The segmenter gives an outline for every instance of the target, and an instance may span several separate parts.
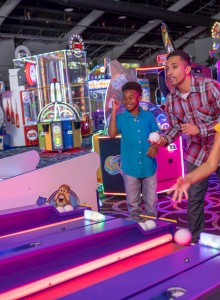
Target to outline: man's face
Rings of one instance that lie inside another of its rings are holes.
[[[125,90],[123,94],[123,103],[128,111],[130,112],[134,112],[138,110],[139,104],[140,100],[141,102],[141,97],[139,93],[135,90]]]
[[[190,72],[191,67],[186,65],[188,64],[179,56],[172,56],[174,57],[170,57],[167,61],[166,69],[167,75],[169,82],[172,86],[178,86],[182,83],[183,83],[186,77]]]

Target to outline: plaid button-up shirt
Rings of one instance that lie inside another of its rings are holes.
[[[185,157],[186,160],[198,166],[205,161],[206,161],[213,143],[215,131],[213,127],[217,124],[220,113],[220,83],[210,78],[197,77],[191,76],[191,83],[190,92],[186,99],[183,98],[177,88],[175,88],[167,95],[166,102],[166,109],[168,116],[170,127],[164,134],[170,143],[176,139],[181,133],[180,124],[189,123],[198,126],[200,133],[195,136],[187,136],[187,149]]]

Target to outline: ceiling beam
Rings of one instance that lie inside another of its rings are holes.
[[[4,21],[7,16],[8,18],[8,16],[19,3],[22,0],[8,0],[1,6],[0,11],[0,27],[1,25]]]
[[[155,28],[162,23],[162,20],[154,20],[154,23],[149,23],[145,25],[138,30],[123,41],[126,43],[122,46],[117,46],[112,49],[108,52],[99,57],[98,60],[99,63],[105,59],[103,58],[107,56],[110,57],[114,60],[114,59],[118,59],[127,49],[131,47],[147,33],[151,31],[151,30]],[[178,2],[168,8],[168,10],[176,13],[176,10],[182,9],[183,7],[193,1],[194,0],[179,0]],[[161,39],[162,41],[162,36]]]
[[[154,6],[150,6],[142,4],[117,1],[107,0],[109,1],[99,0],[95,0],[91,1],[85,0],[46,0],[49,2],[55,2],[66,6],[73,7],[80,7],[86,9],[95,9],[102,10],[109,13],[124,14],[128,16],[133,16],[145,18],[158,19],[171,22],[189,25],[209,27],[212,23],[212,20],[210,18],[197,15],[196,17],[193,15],[182,13],[177,12],[182,8],[182,2],[184,6],[188,5],[192,1],[183,0],[177,1],[181,3],[173,4],[174,10],[167,9],[169,10],[159,8]],[[177,11],[174,15],[172,11]]]
[[[104,14],[104,11],[98,10],[94,10],[91,12],[85,17],[75,26],[64,36],[64,40],[68,40],[73,34],[82,34],[85,29],[89,26],[101,16]]]

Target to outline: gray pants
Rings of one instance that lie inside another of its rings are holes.
[[[126,194],[126,200],[129,213],[129,216],[134,219],[138,219],[139,214],[143,213],[150,216],[157,216],[157,212],[158,198],[156,192],[157,184],[157,180],[156,173],[152,176],[143,178],[139,178],[133,177],[123,173],[122,176],[123,176]],[[140,206],[143,199],[144,206],[144,212]],[[142,194],[142,200],[141,197],[141,192]]]
[[[200,233],[204,231],[205,225],[204,204],[205,196],[208,186],[208,178],[206,178],[196,183],[191,185],[188,192],[188,208],[187,212],[188,222],[189,229],[192,234],[192,242],[198,242],[200,235]],[[197,166],[189,162],[186,162],[186,168],[188,174],[190,172],[197,168]],[[220,182],[220,168],[219,166],[216,172],[218,178]]]

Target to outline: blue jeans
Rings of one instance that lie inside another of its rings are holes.
[[[188,207],[187,211],[188,223],[189,229],[192,234],[192,242],[198,242],[198,241],[200,237],[200,233],[204,230],[205,226],[204,205],[205,196],[208,186],[208,179],[210,178],[206,178],[202,180],[191,185],[191,186],[188,191]],[[188,174],[190,172],[197,168],[197,166],[189,162],[186,162],[186,168]],[[219,180],[220,182],[220,168],[219,166],[216,172],[216,173]]]
[[[122,176],[123,176],[126,194],[126,200],[130,218],[138,219],[139,214],[143,214],[143,213],[147,215],[157,217],[157,212],[158,198],[156,192],[157,184],[157,180],[156,173],[152,176],[143,178],[139,178],[133,177],[123,173]],[[144,212],[140,205],[143,199],[144,206]],[[142,193],[142,200],[141,198],[141,192]]]

